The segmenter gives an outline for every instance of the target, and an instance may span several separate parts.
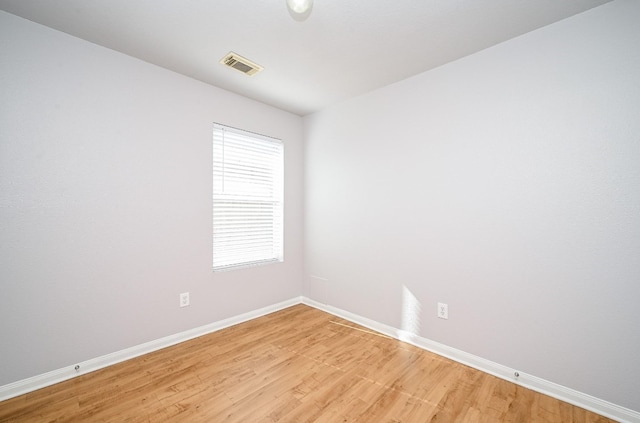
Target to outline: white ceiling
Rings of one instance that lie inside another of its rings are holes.
[[[0,9],[199,80],[300,115],[308,114],[340,101],[412,76],[610,1],[604,0],[316,0],[310,17],[302,23],[291,18],[283,0],[0,0]],[[231,50],[265,67],[262,72],[251,78],[218,63]]]

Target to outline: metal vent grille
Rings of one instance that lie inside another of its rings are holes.
[[[252,76],[264,69],[263,67],[235,53],[231,52],[221,59],[220,63],[224,64],[224,65],[239,71],[247,75]]]

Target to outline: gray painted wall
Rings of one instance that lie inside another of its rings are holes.
[[[0,289],[2,300],[0,308],[0,386],[300,296],[302,275],[302,118],[292,115],[16,17],[0,11]],[[225,273],[212,273],[211,139],[213,121],[280,138],[285,143],[285,263]],[[191,307],[178,308],[179,292],[190,292]]]
[[[305,118],[305,296],[397,328],[407,327],[418,335],[635,410],[640,408],[640,162],[640,1],[618,0],[439,68],[348,101]],[[449,303],[449,321],[436,318],[436,302]]]

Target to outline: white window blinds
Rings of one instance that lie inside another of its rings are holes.
[[[283,144],[278,140],[233,128],[215,124],[213,134],[213,269],[220,270],[283,260]]]

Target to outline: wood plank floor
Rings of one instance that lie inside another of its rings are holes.
[[[12,399],[0,403],[0,422],[53,422],[76,421],[105,422],[477,422],[522,422],[603,423],[611,420],[524,388],[358,326],[305,305],[297,305],[275,313]]]

